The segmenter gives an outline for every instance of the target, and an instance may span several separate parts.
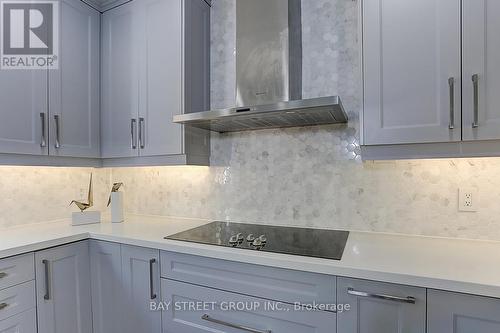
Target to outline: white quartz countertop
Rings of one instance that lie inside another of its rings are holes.
[[[126,222],[121,224],[102,223],[94,225],[73,227],[69,221],[37,224],[14,228],[0,229],[0,258],[43,249],[89,238],[215,258],[296,270],[394,283],[446,290],[500,298],[500,242],[467,240],[359,232],[351,232],[341,261],[262,252],[167,240],[162,239],[166,236],[208,223],[210,221],[205,220],[140,216],[128,216]]]

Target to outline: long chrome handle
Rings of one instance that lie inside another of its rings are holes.
[[[0,273],[0,279],[2,279],[6,277],[7,275],[7,273],[1,272]]]
[[[6,303],[0,303],[0,311],[8,307],[8,304]]]
[[[348,288],[347,292],[351,295],[359,297],[364,297],[380,299],[390,301],[399,302],[404,303],[413,304],[417,303],[415,298],[410,296],[404,297],[393,296],[381,294],[376,294],[354,290],[353,288]]]
[[[44,148],[47,146],[46,139],[46,114],[42,112],[41,114],[40,112],[41,127],[42,131],[41,132],[40,147]]]
[[[153,300],[157,298],[157,296],[154,292],[154,264],[156,263],[156,259],[151,259],[149,263],[150,275],[150,299]]]
[[[44,300],[50,300],[50,280],[49,265],[49,261],[47,260],[42,260],[43,266],[44,264],[45,274],[45,291]]]
[[[145,118],[141,118],[143,117],[139,118],[139,144],[141,149],[144,149],[145,147]]]
[[[473,86],[474,101],[473,103],[474,113],[474,117],[472,125],[473,128],[478,128],[479,126],[479,74],[475,74],[472,76]]]
[[[450,110],[450,116],[449,129],[452,130],[454,129],[455,123],[455,117],[454,112],[455,114],[454,101],[455,100],[454,89],[455,80],[452,76],[452,78],[449,78],[448,82],[449,86]]]
[[[131,145],[132,149],[137,149],[137,137],[136,135],[137,131],[137,120],[135,119],[131,119]]]
[[[254,333],[272,333],[272,331],[270,330],[260,330],[240,325],[227,322],[213,318],[206,314],[205,314],[200,318],[203,320],[213,323],[232,328],[247,332]]]
[[[58,115],[54,115],[55,127],[56,134],[55,137],[55,143],[54,147],[58,150],[61,146],[60,141],[60,116]]]

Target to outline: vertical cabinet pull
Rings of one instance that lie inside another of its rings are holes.
[[[154,264],[156,263],[156,259],[152,259],[149,261],[150,277],[150,299],[153,300],[157,298],[157,296],[154,292]]]
[[[47,146],[46,137],[46,114],[42,112],[41,114],[40,112],[41,128],[41,133],[40,146],[41,148],[45,148]]]
[[[473,85],[473,90],[474,98],[473,105],[474,113],[473,117],[474,117],[472,125],[472,128],[478,128],[479,126],[479,75],[475,73],[472,77]]]
[[[454,88],[455,80],[452,76],[448,81],[449,87],[450,108],[449,130],[453,130],[455,125],[455,117],[454,112],[455,114],[454,102],[455,98],[454,93]]]
[[[137,149],[137,120],[135,119],[131,119],[131,145],[132,149]]]
[[[55,127],[55,134],[56,132],[55,139],[55,143],[54,147],[58,150],[61,146],[60,141],[60,116],[58,115],[54,115]]]
[[[139,140],[140,148],[143,149],[145,148],[145,118],[141,118],[143,117],[139,118]]]
[[[45,291],[44,300],[50,300],[50,280],[49,265],[49,261],[47,260],[42,260],[43,266],[44,264],[45,276]]]

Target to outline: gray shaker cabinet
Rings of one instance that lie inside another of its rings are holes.
[[[461,7],[461,0],[422,0],[416,1],[370,0],[363,2],[364,112],[363,121],[364,145],[376,145],[418,143],[453,142],[461,142],[461,23],[460,13]]]
[[[350,311],[338,312],[338,333],[425,333],[426,317],[426,289],[413,287],[346,278],[337,278],[337,303],[350,305]]]
[[[37,300],[38,333],[92,333],[91,289],[90,278],[89,241],[80,242],[54,248],[38,252],[35,255],[36,286]]]
[[[59,69],[49,71],[49,103],[50,155],[56,156],[96,158],[100,157],[100,107],[99,103],[100,85],[99,80],[100,60],[100,13],[79,0],[62,0],[60,4],[60,46]]]
[[[121,308],[123,316],[123,327],[121,332],[126,333],[135,333],[139,332],[156,333],[161,333],[161,312],[155,311],[150,311],[150,302],[157,302],[161,300],[160,287],[159,251],[151,249],[121,245],[122,265],[123,302]]]
[[[90,240],[90,247],[91,278],[92,296],[93,333],[122,333],[122,327],[121,329],[123,315],[122,302],[123,293],[122,274],[121,244]]]
[[[491,298],[468,295],[434,290],[428,290],[428,307],[427,311],[428,321],[427,333],[469,333],[473,332],[484,333],[496,333],[500,332],[500,300]]]
[[[173,123],[173,117],[182,113],[208,110],[210,106],[209,62],[210,44],[210,6],[203,0],[136,0],[103,13],[102,64],[102,155],[105,165],[118,165],[126,158],[179,156],[175,163],[180,164],[208,164],[209,148],[209,134],[204,131],[196,131]]]

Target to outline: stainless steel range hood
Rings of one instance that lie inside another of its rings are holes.
[[[229,132],[270,128],[305,126],[345,123],[348,119],[339,97],[333,96],[302,100],[302,43],[301,0],[236,0],[236,22],[237,26],[236,41],[236,107],[222,110],[215,110],[181,115],[174,117],[174,122],[219,132]]]

